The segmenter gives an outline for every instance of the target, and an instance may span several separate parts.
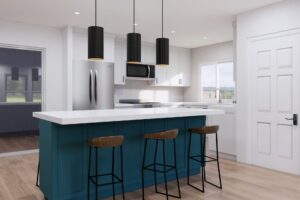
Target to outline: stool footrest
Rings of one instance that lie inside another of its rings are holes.
[[[154,167],[159,166],[163,167],[164,165],[165,164],[157,163],[154,163],[147,165],[143,167],[143,170],[154,171],[161,173],[170,172],[168,171],[175,170],[175,166],[169,165],[166,164],[165,166],[169,169],[164,170],[166,171],[162,170],[154,169]]]
[[[107,174],[102,174],[91,176],[89,177],[89,181],[90,180],[97,186],[102,186],[111,185],[116,183],[119,184],[117,183],[122,183],[122,179],[120,178],[116,175],[112,173],[105,173]],[[114,181],[112,182],[97,184],[95,180],[95,178],[99,177],[103,177],[104,176],[113,176],[114,178]],[[116,178],[117,180],[116,182],[115,180]]]
[[[162,192],[156,191],[156,193],[164,195],[171,197],[172,197],[176,198],[181,199],[181,196],[176,196],[171,194],[167,194]]]
[[[202,163],[201,157],[203,157],[203,155],[195,155],[193,156],[189,156],[189,159],[191,159],[198,162]],[[208,158],[211,160],[204,160],[204,162],[210,162],[217,161],[217,159],[209,156],[204,156],[204,158]],[[200,160],[196,158],[199,158],[200,156]]]

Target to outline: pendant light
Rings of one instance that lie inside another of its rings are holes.
[[[136,23],[135,20],[135,0],[133,0],[133,32],[127,34],[127,63],[133,63],[133,64],[142,62],[141,61],[141,34],[135,32]]]
[[[169,40],[168,38],[164,38],[164,20],[163,22],[164,14],[164,0],[162,0],[162,37],[156,39],[156,65],[161,66],[168,66],[169,64]]]
[[[103,60],[104,58],[104,33],[103,35],[104,29],[101,27],[97,26],[97,0],[95,0],[95,26],[92,26],[88,27],[88,59],[93,60]]]

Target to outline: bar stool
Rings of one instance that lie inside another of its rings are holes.
[[[222,184],[220,170],[219,162],[218,141],[218,136],[217,131],[218,133],[219,126],[203,126],[205,127],[195,128],[190,128],[189,130],[190,134],[189,138],[188,155],[188,162],[187,179],[187,183],[192,187],[202,192],[204,192],[204,184],[205,182],[218,188],[222,189]],[[190,160],[193,160],[200,163],[202,168],[202,189],[199,188],[191,184],[190,183],[190,178],[189,180],[190,172]],[[213,162],[211,161],[216,161],[217,163],[219,179],[219,185],[217,185],[208,181],[207,182],[205,169],[206,163],[207,162]],[[211,156],[206,156],[205,145],[206,147],[206,135],[209,134],[216,134],[216,158],[210,157]],[[199,155],[191,155],[191,141],[193,132],[201,136],[201,154]],[[200,161],[199,159],[200,156]]]
[[[124,136],[108,136],[106,137],[100,137],[94,138],[88,141],[89,148],[88,179],[88,190],[87,194],[88,196],[88,200],[89,200],[90,192],[90,182],[92,182],[95,186],[96,184],[96,200],[98,199],[98,187],[104,186],[107,185],[112,185],[113,193],[113,199],[115,199],[115,183],[121,183],[122,187],[122,192],[123,200],[125,199],[124,191],[123,172],[123,150],[122,145],[124,140]],[[98,149],[101,148],[112,148],[112,169],[111,173],[101,174],[98,173]],[[121,170],[121,177],[119,177],[114,173],[115,165],[115,147],[119,147],[120,148]],[[91,175],[91,160],[92,148],[94,148],[95,154],[95,175]],[[98,184],[98,177],[103,177],[105,176],[111,176],[112,180],[112,182],[100,184]]]
[[[36,179],[36,186],[39,187],[40,187],[39,179],[40,173],[40,161],[38,161],[38,165]]]
[[[155,192],[161,194],[166,195],[167,199],[169,199],[169,197],[181,198],[181,193],[179,184],[177,167],[176,156],[176,145],[175,140],[178,134],[178,129],[173,129],[175,130],[169,130],[162,132],[155,133],[149,134],[145,134],[144,137],[145,138],[144,151],[142,167],[142,193],[143,199],[145,199],[144,182],[144,171],[152,171],[154,172],[155,184]],[[175,170],[177,184],[178,190],[178,196],[172,195],[168,193],[167,176],[167,172],[172,171],[170,170]],[[147,146],[148,140],[155,140],[156,143],[155,146],[154,160],[152,164],[145,165]],[[173,140],[173,147],[174,165],[172,165],[166,164],[166,154],[165,141],[167,140]],[[166,192],[166,193],[159,192],[157,189],[157,172],[165,174],[164,175],[164,181]],[[161,141],[163,146],[163,163],[158,163],[157,160],[157,156],[158,142]],[[163,167],[163,170],[159,170],[158,171],[157,166]]]

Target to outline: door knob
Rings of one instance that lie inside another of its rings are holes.
[[[298,115],[297,114],[293,114],[293,118],[284,118],[287,120],[293,120],[293,125],[298,125]]]

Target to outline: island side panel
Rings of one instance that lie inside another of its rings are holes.
[[[57,153],[57,137],[56,139],[57,126],[54,124],[50,122],[42,120],[40,120],[39,123],[39,138],[40,144],[39,151],[40,173],[40,188],[44,195],[47,199],[54,199],[55,197],[55,188],[57,177],[54,170],[56,165],[57,165],[57,161],[55,156]]]

